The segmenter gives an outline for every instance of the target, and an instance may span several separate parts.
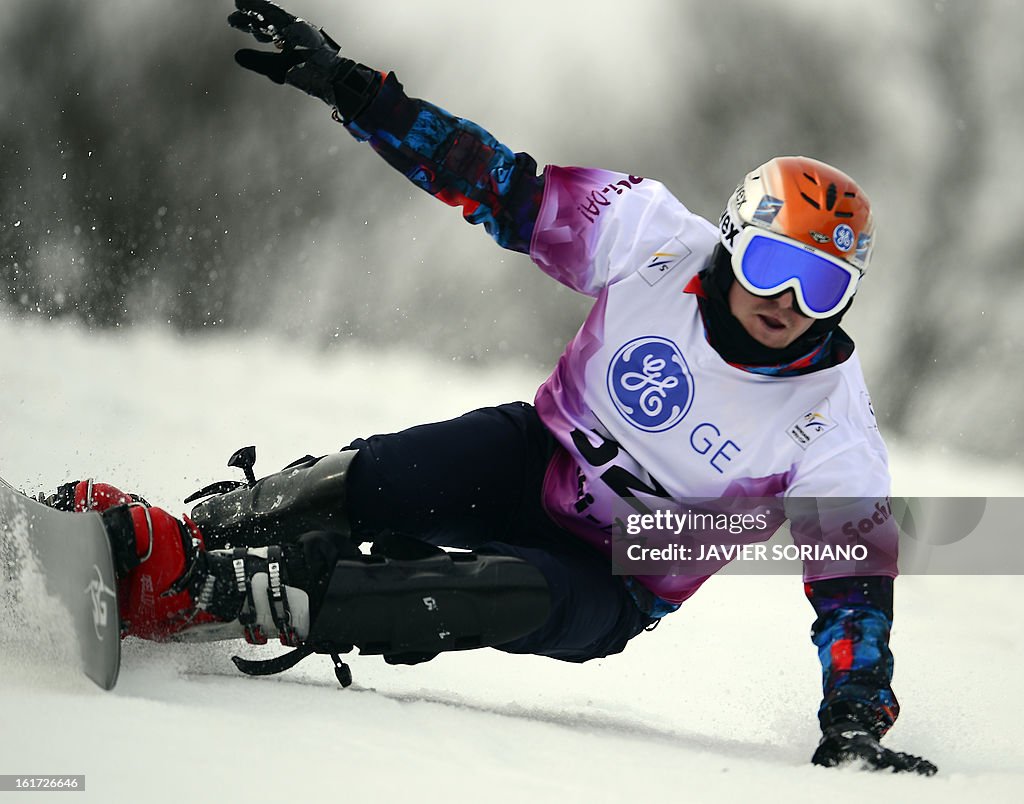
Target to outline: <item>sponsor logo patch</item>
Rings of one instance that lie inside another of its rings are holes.
[[[868,429],[879,430],[870,396],[867,391],[861,391],[861,397],[862,401],[869,415],[868,424]]]
[[[837,225],[833,232],[833,240],[837,248],[844,252],[848,252],[853,248],[855,240],[853,229],[846,223]]]
[[[761,199],[753,215],[754,220],[759,222],[766,226],[771,226],[777,216],[783,207],[783,201],[769,195],[764,195]]]
[[[693,252],[677,238],[673,238],[672,242],[664,249],[654,254],[639,271],[642,278],[652,287],[674,269],[687,257]]]
[[[828,409],[827,400],[821,405],[803,415],[787,429],[787,433],[801,449],[805,449],[813,442],[838,425],[827,415]]]
[[[607,376],[607,386],[610,397],[620,415],[635,428],[648,432],[660,432],[672,428],[684,418],[692,403],[694,387],[692,375],[680,350],[671,340],[658,336],[644,336],[630,341],[619,349],[611,361]]]

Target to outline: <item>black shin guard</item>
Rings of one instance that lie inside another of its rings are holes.
[[[306,644],[318,653],[345,653],[355,647],[363,654],[381,654],[390,663],[414,663],[427,660],[442,652],[500,645],[530,633],[544,624],[549,612],[549,591],[541,571],[520,559],[504,556],[485,556],[468,553],[443,553],[427,558],[400,560],[373,556],[337,561]]]
[[[350,450],[331,454],[318,459],[310,458],[258,481],[253,486],[245,486],[209,497],[195,506],[190,516],[203,535],[207,549],[219,549],[231,546],[259,547],[297,541],[301,535],[310,531],[330,531],[347,538],[349,530],[346,508],[346,478],[349,466],[357,453]]]

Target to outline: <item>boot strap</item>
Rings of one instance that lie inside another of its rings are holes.
[[[287,581],[287,576],[283,559],[283,552],[280,546],[267,547],[268,567],[268,599],[272,618],[277,629],[281,643],[286,646],[297,647],[302,643],[291,621],[291,613],[285,588]]]
[[[257,620],[257,613],[253,596],[252,587],[246,572],[245,557],[248,551],[244,548],[236,548],[233,553],[232,564],[237,589],[243,596],[243,604],[238,616],[239,622],[243,628],[246,641],[252,644],[265,645],[268,640]]]

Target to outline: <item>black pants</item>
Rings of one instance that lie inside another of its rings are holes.
[[[653,621],[637,607],[621,578],[612,575],[610,560],[553,522],[543,510],[541,496],[543,477],[556,444],[531,405],[519,402],[473,411],[453,420],[414,427],[402,432],[355,440],[350,446],[360,451],[351,465],[348,480],[349,510],[354,536],[370,543],[378,533],[394,532],[436,545],[518,557],[537,567],[547,580],[551,594],[551,615],[539,630],[498,648],[513,653],[538,654],[576,663],[620,652],[628,641]]]

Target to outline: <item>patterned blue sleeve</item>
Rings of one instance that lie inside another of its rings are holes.
[[[514,153],[481,127],[424,101],[407,97],[394,74],[390,72],[368,107],[345,126],[356,139],[367,142],[390,164],[420,188],[452,206],[461,206],[466,221],[481,225],[503,247],[527,253],[543,191],[543,176],[536,176],[537,164],[527,153]]]
[[[805,584],[805,591],[817,614],[812,630],[812,640],[817,647],[823,673],[823,699],[818,715],[823,730],[834,724],[851,721],[863,726],[880,738],[891,727],[899,713],[899,704],[890,686],[893,670],[893,658],[888,645],[893,616],[892,601],[893,580],[887,576],[841,578]]]

